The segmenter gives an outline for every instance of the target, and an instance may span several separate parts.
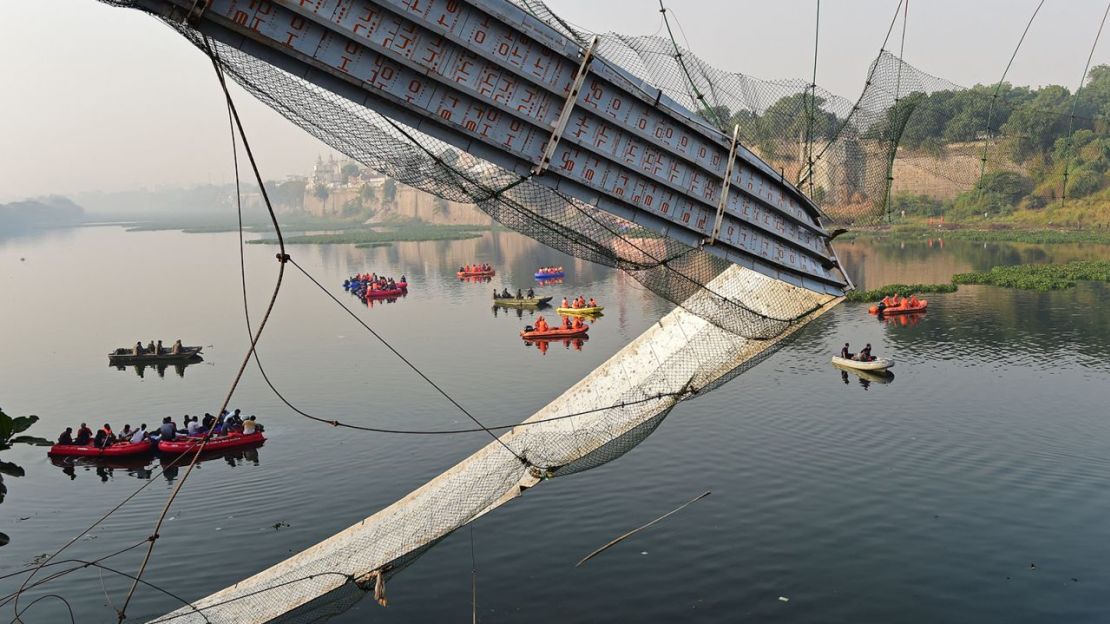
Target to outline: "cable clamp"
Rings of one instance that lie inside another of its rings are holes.
[[[284,254],[280,253],[276,255],[276,259],[281,263],[285,263],[291,261],[291,256],[288,254]]]

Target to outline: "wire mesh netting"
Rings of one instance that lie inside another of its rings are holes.
[[[469,154],[236,49],[209,39],[187,24],[166,21],[194,45],[212,55],[222,69],[251,94],[326,144],[392,179],[451,201],[475,204],[501,224],[573,256],[626,271],[647,288],[680,306],[594,372],[519,426],[406,497],[361,522],[278,565],[156,621],[316,621],[370,590],[384,602],[383,582],[448,534],[546,478],[579,472],[618,458],[652,432],[677,403],[722,384],[770,354],[787,336],[839,301],[836,297],[778,281],[650,231],[544,185]],[[1010,116],[1013,105],[972,106],[964,131],[944,146],[945,158],[937,158],[937,147],[918,137],[916,122],[944,113],[939,94],[968,93],[978,99],[983,90],[966,90],[916,69],[884,50],[870,66],[864,92],[855,101],[836,96],[804,80],[769,81],[715,69],[668,38],[605,34],[597,55],[651,84],[725,133],[738,124],[743,144],[791,178],[838,224],[869,224],[882,220],[905,188],[951,197],[980,183],[982,172],[1021,169],[1006,154],[1029,137],[1017,132],[1005,135],[991,116]],[[516,0],[516,4],[561,34],[583,44],[593,35],[565,23],[538,0]],[[137,7],[137,0],[101,0],[117,6]]]

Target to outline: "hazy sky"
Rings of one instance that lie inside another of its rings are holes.
[[[232,177],[226,111],[207,58],[166,26],[136,11],[111,8],[92,0],[0,0],[0,202],[44,194],[229,181]],[[814,0],[668,0],[694,51],[716,66],[764,78],[805,77],[812,71]],[[964,85],[996,82],[1037,0],[917,0],[910,3],[905,52],[907,61],[930,73]],[[1020,84],[1060,84],[1075,89],[1107,0],[1047,0],[1008,78]],[[822,5],[819,85],[853,99],[863,85],[867,66],[877,52],[898,0],[825,0]],[[329,149],[238,89],[237,102],[266,178],[308,173],[316,156]],[[549,0],[549,6],[569,21],[593,31],[652,34],[661,26],[657,0]],[[1105,34],[1093,62],[1110,62],[1110,33]]]

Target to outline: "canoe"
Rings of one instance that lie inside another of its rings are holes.
[[[234,433],[224,436],[214,436],[204,447],[205,452],[248,446],[264,442],[265,438],[260,431],[249,435]],[[202,437],[179,437],[172,441],[159,441],[158,450],[164,453],[180,453],[193,450],[200,445],[203,439]]]
[[[97,448],[91,444],[85,445],[69,445],[55,444],[48,450],[48,455],[59,457],[115,457],[132,456],[152,452],[155,446],[147,440],[138,443],[124,442],[117,442],[105,448]]]
[[[558,272],[536,272],[533,277],[538,280],[543,280],[556,279],[560,278],[565,277],[565,271],[560,271]]]
[[[560,307],[556,309],[557,314],[568,315],[591,316],[600,314],[604,310],[604,306],[593,306],[595,307],[571,308]]]
[[[578,329],[549,328],[548,330],[541,332],[534,330],[522,330],[520,333],[521,337],[527,339],[542,339],[565,338],[580,336],[584,336],[588,330],[588,325]]]
[[[115,364],[144,363],[152,364],[163,363],[185,362],[199,357],[202,347],[198,346],[192,347],[183,347],[181,353],[177,354],[168,353],[169,349],[165,347],[162,348],[168,352],[161,354],[149,354],[135,355],[131,349],[125,349],[123,353],[113,352],[108,354],[110,363]]]
[[[530,298],[494,298],[494,305],[510,307],[538,307],[548,304],[553,297],[534,297]]]
[[[467,272],[461,271],[456,273],[457,277],[461,278],[472,277],[486,277],[495,275],[496,271],[492,269],[488,271],[475,271]]]
[[[383,290],[367,290],[362,295],[363,297],[372,299],[397,297],[406,293],[405,288],[395,288],[397,289]]]
[[[925,311],[929,302],[922,298],[916,306],[907,306],[903,305],[892,307],[887,307],[883,309],[883,315],[905,314]],[[879,309],[878,305],[872,305],[869,309],[869,313],[874,314],[878,314]]]
[[[879,371],[886,370],[894,366],[894,360],[886,358],[880,358],[867,362],[860,361],[842,358],[838,356],[832,356],[832,363],[837,366],[867,371]]]

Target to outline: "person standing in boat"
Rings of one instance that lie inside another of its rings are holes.
[[[74,444],[72,433],[72,427],[66,427],[65,431],[61,434],[58,438],[57,444],[62,445],[70,445]]]
[[[135,356],[139,356],[143,355],[143,349],[141,341],[137,341],[135,346],[133,350]]]
[[[522,290],[518,288],[516,295],[516,299],[521,300],[519,299],[523,299],[523,294]]]
[[[154,353],[156,355],[162,355],[163,351],[162,345],[162,341],[158,339],[157,344]]]
[[[88,445],[91,439],[92,439],[93,433],[86,423],[82,422],[77,432],[75,441],[74,443],[78,445]]]

